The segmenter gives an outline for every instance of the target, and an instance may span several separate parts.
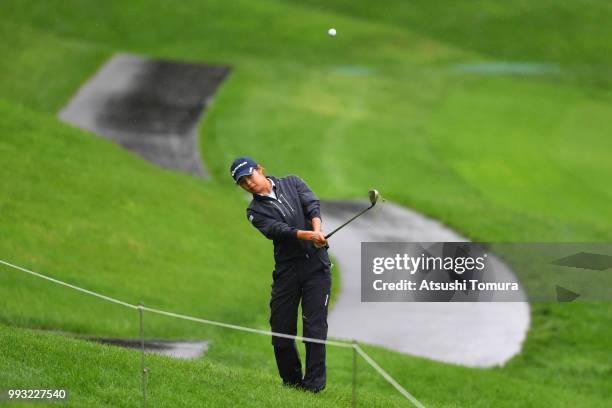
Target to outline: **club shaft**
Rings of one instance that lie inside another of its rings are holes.
[[[373,207],[373,205],[363,210],[341,225],[328,234],[325,235],[326,240],[327,239],[331,237],[332,235],[345,226],[354,220]]]

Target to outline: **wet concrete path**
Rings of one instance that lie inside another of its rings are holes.
[[[145,352],[163,355],[181,359],[196,359],[203,355],[208,349],[208,341],[184,340],[145,339],[144,344]],[[136,338],[132,339],[128,338],[84,338],[87,340],[103,344],[141,350],[141,340]]]
[[[439,303],[407,302],[377,303],[361,303],[361,242],[451,242],[470,241],[437,222],[420,214],[387,201],[378,205],[330,238],[330,251],[340,269],[341,288],[328,318],[329,336],[359,341],[384,346],[394,350],[441,361],[469,366],[486,367],[502,364],[519,352],[528,330],[530,318],[529,307],[527,302]],[[324,230],[330,231],[368,205],[367,200],[360,201],[321,201]],[[510,270],[497,260],[496,268],[510,281],[516,279]]]
[[[229,73],[229,67],[151,59],[129,54],[114,54],[87,83],[85,83],[59,114],[60,119],[112,140],[142,157],[163,167],[187,172],[204,178],[208,176],[200,156],[198,126],[206,107],[211,101],[218,87]]]

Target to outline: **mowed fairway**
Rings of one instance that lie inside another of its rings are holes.
[[[605,1],[574,2],[554,26],[542,24],[542,8],[525,8],[521,2],[499,6],[487,1],[482,8],[431,10],[424,1],[405,8],[397,2],[383,15],[339,7],[313,9],[295,2],[189,1],[173,4],[160,1],[108,2],[98,8],[75,1],[3,1],[0,8],[0,161],[4,178],[0,184],[1,258],[125,301],[202,317],[266,329],[272,266],[271,246],[249,225],[244,214],[246,198],[229,180],[227,165],[234,156],[247,153],[261,161],[272,175],[301,174],[322,199],[361,197],[374,185],[388,198],[439,219],[473,239],[484,241],[608,241],[612,240],[611,128],[612,102],[609,46],[612,36],[600,22],[612,12]],[[612,310],[610,303],[532,304],[532,325],[523,352],[502,369],[466,369],[365,346],[379,363],[426,406],[606,406],[612,397],[612,357],[609,344]],[[107,141],[59,122],[55,114],[108,57],[120,50],[151,56],[232,65],[233,71],[204,118],[201,133],[202,154],[213,177],[209,182],[154,167]],[[69,387],[73,405],[139,405],[139,354],[27,330],[41,328],[91,334],[134,336],[138,334],[138,314],[0,266],[0,387]],[[323,406],[349,405],[352,356],[347,350],[329,348],[329,390],[314,396],[280,388],[269,338],[146,315],[146,336],[211,339],[211,349],[201,361],[185,362],[150,356],[150,395],[157,405],[274,405],[284,403]],[[453,64],[502,60],[559,63],[559,73],[535,76],[466,74],[453,71]],[[406,402],[381,378],[360,362],[359,397],[364,406],[392,406]],[[518,47],[514,25],[491,24],[511,17],[517,7],[530,35]],[[489,30],[486,42],[472,33],[481,24]],[[439,13],[426,24],[413,15]],[[561,47],[564,29],[575,44]],[[334,39],[325,34],[331,25],[339,31]],[[399,22],[388,15],[414,16]]]

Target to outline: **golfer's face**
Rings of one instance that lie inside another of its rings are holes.
[[[242,188],[251,193],[261,193],[267,189],[267,179],[259,170],[255,169],[251,175],[240,177],[239,184]]]

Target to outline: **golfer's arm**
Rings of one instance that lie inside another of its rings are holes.
[[[298,230],[297,233],[297,238],[301,240],[312,240],[315,233],[314,231],[302,230]]]
[[[318,217],[313,217],[311,221],[313,229],[315,232],[319,232],[321,229],[321,219]]]
[[[321,219],[319,217],[315,217],[311,220],[313,228],[313,231],[303,230],[298,230],[297,233],[297,238],[303,240],[312,240],[313,237],[315,233],[320,232],[321,223]]]

